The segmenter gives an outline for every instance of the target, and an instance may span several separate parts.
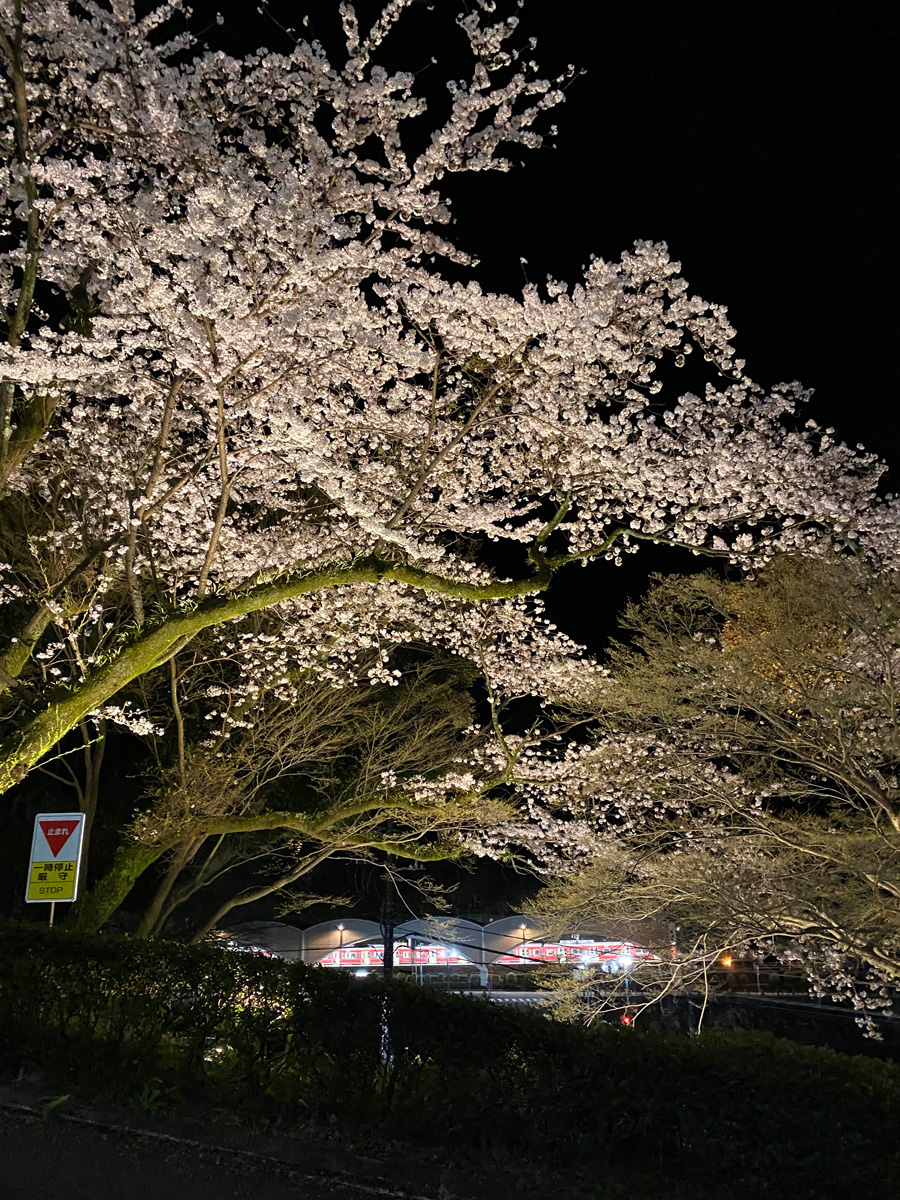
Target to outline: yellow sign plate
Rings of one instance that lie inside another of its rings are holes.
[[[44,862],[32,862],[26,901],[71,901],[75,899],[75,893],[77,877],[77,863],[73,861],[51,861]]]

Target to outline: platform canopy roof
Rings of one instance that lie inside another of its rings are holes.
[[[555,941],[547,921],[534,915],[516,914],[483,925],[460,918],[439,916],[413,919],[394,928],[394,939],[399,943],[410,941],[444,946],[478,966],[487,966],[504,956],[514,954],[519,946],[544,941]],[[346,917],[322,922],[304,930],[279,922],[248,922],[218,934],[231,943],[251,949],[260,949],[284,959],[312,964],[343,948],[384,942],[381,923],[352,917]],[[599,940],[621,941],[654,948],[670,942],[667,927],[652,928],[646,923],[617,923],[615,929],[567,930],[562,936],[567,939],[583,936]]]

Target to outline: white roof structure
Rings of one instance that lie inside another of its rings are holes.
[[[383,940],[382,926],[377,922],[352,918],[343,918],[339,920],[323,922],[302,931],[297,931],[300,935],[300,944],[296,958],[309,965],[319,961],[338,949],[363,943]]]
[[[441,945],[480,967],[492,964],[502,957],[514,954],[518,947],[547,939],[551,936],[546,923],[539,917],[517,914],[483,925],[456,917],[431,917],[412,920],[394,927],[395,942],[408,941]],[[303,930],[278,922],[251,922],[234,928],[226,935],[231,942],[248,948],[261,949],[290,961],[302,961],[309,966],[344,948],[372,943],[383,944],[384,936],[381,923],[348,917],[324,922]],[[640,938],[629,939],[640,945]]]

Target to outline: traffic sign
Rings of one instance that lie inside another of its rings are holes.
[[[27,903],[54,903],[60,901],[75,901],[77,893],[85,813],[45,813],[36,815],[25,899]]]

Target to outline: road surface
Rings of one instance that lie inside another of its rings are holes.
[[[374,1180],[369,1184],[319,1175],[254,1155],[209,1147],[152,1134],[110,1129],[52,1114],[46,1117],[0,1107],[0,1196],[5,1200],[27,1200],[31,1197],[57,1195],[71,1200],[306,1200],[370,1200],[375,1197],[426,1200],[426,1193],[395,1189],[391,1184]]]

